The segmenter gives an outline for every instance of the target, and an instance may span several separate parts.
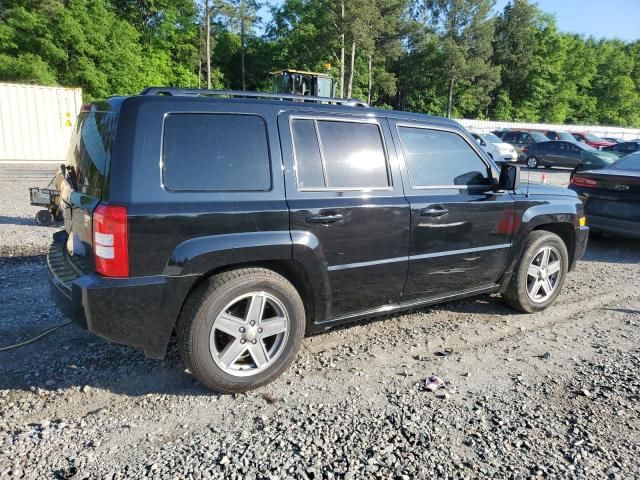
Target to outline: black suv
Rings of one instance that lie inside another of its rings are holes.
[[[144,350],[148,357],[162,359],[174,330],[183,361],[196,378],[206,386],[224,392],[243,391],[272,381],[291,364],[306,332],[320,331],[344,322],[474,295],[501,292],[508,303],[522,312],[538,312],[553,303],[569,271],[584,252],[588,235],[581,202],[573,191],[541,185],[520,186],[517,165],[495,166],[460,124],[443,118],[368,108],[357,102],[254,93],[149,88],[139,96],[113,98],[84,107],[66,164],[68,175],[63,185],[65,229],[56,233],[48,257],[49,276],[59,305],[70,317],[97,335]]]

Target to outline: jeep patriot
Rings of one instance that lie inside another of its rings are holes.
[[[520,312],[540,312],[555,301],[569,272],[585,251],[588,235],[580,200],[573,191],[539,184],[520,184],[517,165],[496,166],[461,125],[445,118],[370,108],[358,101],[257,93],[151,88],[136,96],[112,98],[83,107],[66,162],[61,194],[64,205],[64,228],[55,234],[48,255],[49,279],[58,305],[69,317],[96,335],[143,350],[149,358],[162,359],[173,331],[185,366],[203,385],[221,392],[242,392],[271,382],[291,364],[305,334],[346,322],[474,295],[499,292],[507,303]]]

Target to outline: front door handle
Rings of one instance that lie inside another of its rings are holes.
[[[420,216],[427,217],[440,217],[446,215],[449,211],[449,210],[441,206],[431,206],[433,207],[428,207],[421,210],[420,211]]]
[[[313,215],[306,218],[306,222],[311,223],[329,225],[343,220],[343,214],[335,214],[325,215],[319,214],[321,215]]]

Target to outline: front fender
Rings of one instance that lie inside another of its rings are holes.
[[[569,225],[573,229],[579,228],[579,219],[582,215],[582,204],[577,196],[559,196],[555,197],[545,197],[537,199],[533,197],[524,197],[516,200],[516,214],[521,220],[514,236],[509,268],[505,275],[507,279],[515,268],[518,260],[521,256],[529,236],[532,231],[544,225],[557,224]],[[572,257],[573,252],[569,252]]]

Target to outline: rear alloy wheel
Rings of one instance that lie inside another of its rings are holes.
[[[527,160],[527,166],[530,168],[538,168],[539,164],[537,157],[533,156],[529,156]]]
[[[202,384],[211,389],[225,393],[241,392],[256,388],[273,380],[286,370],[295,357],[303,339],[306,321],[305,310],[302,300],[293,285],[280,275],[270,270],[259,268],[245,268],[214,275],[191,294],[184,307],[177,325],[178,346],[185,365]]]
[[[521,257],[503,297],[510,306],[524,313],[532,313],[543,310],[552,304],[560,293],[568,268],[568,255],[565,244],[559,236],[551,232],[540,230],[536,230],[531,233]]]

